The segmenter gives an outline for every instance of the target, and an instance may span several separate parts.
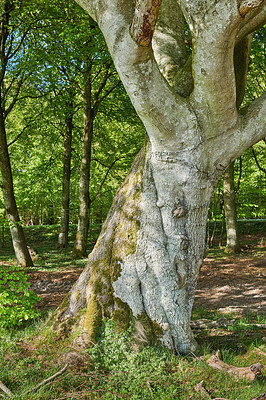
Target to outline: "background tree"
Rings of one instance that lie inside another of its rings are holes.
[[[27,10],[17,13],[21,5],[11,0],[5,0],[0,7],[1,18],[0,25],[0,57],[1,61],[0,70],[0,151],[1,155],[0,162],[0,166],[2,181],[2,188],[6,212],[10,227],[13,245],[18,264],[22,266],[32,266],[32,261],[27,246],[23,230],[20,221],[14,193],[12,172],[6,137],[6,120],[18,101],[22,86],[26,81],[29,76],[25,62],[28,59],[27,54],[27,47],[30,43],[25,40],[33,22],[33,18],[25,19]],[[15,71],[13,65],[17,64]]]
[[[247,87],[247,75],[251,73],[254,68],[254,63],[252,63],[251,72],[248,71],[248,67],[250,63],[250,59],[254,53],[254,49],[256,53],[255,57],[256,61],[255,63],[260,71],[260,77],[264,73],[262,65],[265,64],[265,55],[261,52],[257,52],[258,47],[258,42],[261,42],[261,33],[265,30],[264,26],[257,34],[256,32],[253,42],[252,50],[250,53],[250,48],[252,41],[252,34],[246,37],[245,42],[244,40],[237,45],[234,52],[236,68],[235,67],[236,77],[236,94],[237,92],[236,101],[236,105],[239,109],[243,101],[247,104],[248,102],[245,96],[246,86],[247,88],[247,92],[250,96],[252,84],[254,86],[254,80],[248,85],[251,87]],[[226,252],[235,254],[240,252],[241,250],[239,239],[237,223],[237,212],[235,195],[234,172],[234,161],[228,167],[224,175],[224,204],[226,219],[226,229],[227,235]],[[263,93],[262,87],[263,83],[259,87],[259,92],[257,87],[255,87],[253,97],[254,99]],[[255,84],[257,86],[256,79]]]
[[[73,90],[67,90],[68,98],[65,105],[65,123],[64,146],[64,160],[63,167],[62,190],[61,215],[60,222],[60,231],[58,239],[57,248],[66,248],[68,245],[69,218],[70,196],[70,188],[71,166],[72,141],[73,129],[73,121],[74,109],[73,100],[74,94]]]

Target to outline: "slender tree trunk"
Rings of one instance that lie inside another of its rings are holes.
[[[237,222],[236,202],[235,197],[234,172],[234,161],[227,168],[224,175],[224,205],[226,221],[227,242],[225,252],[235,254],[240,253],[241,249],[239,241]],[[236,107],[239,108],[243,100],[245,92],[250,50],[252,39],[252,35],[249,35],[240,42],[234,49],[234,62],[236,86]]]
[[[5,206],[6,211],[8,220],[9,221],[12,240],[13,245],[18,264],[24,267],[28,267],[33,265],[27,246],[22,226],[21,227],[18,211],[14,194],[12,173],[9,155],[7,145],[5,127],[2,110],[0,110],[0,167],[2,179],[2,187]]]
[[[87,79],[83,94],[83,107],[84,129],[82,144],[82,152],[80,172],[79,193],[79,213],[78,224],[75,243],[72,254],[73,258],[87,257],[87,241],[89,225],[90,209],[90,177],[91,155],[91,150],[93,134],[93,118],[91,106],[91,86],[90,79]]]
[[[67,109],[71,106],[72,112],[66,115],[65,127],[64,146],[64,158],[63,173],[62,190],[61,213],[60,233],[59,234],[57,246],[59,248],[66,248],[68,245],[69,218],[70,187],[71,165],[71,148],[72,142],[73,120],[73,103],[69,102],[67,105]]]
[[[227,238],[225,251],[228,253],[236,254],[240,253],[241,249],[239,241],[238,229],[237,222],[237,216],[235,196],[234,177],[234,163],[232,162],[227,168],[224,174],[224,205],[226,221],[226,228]]]

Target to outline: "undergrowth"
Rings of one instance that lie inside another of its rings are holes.
[[[37,317],[39,313],[34,306],[38,300],[38,296],[33,291],[29,290],[30,286],[28,279],[28,277],[23,270],[15,266],[8,267],[3,265],[0,269],[0,327],[4,327],[17,326],[21,325],[25,321]]]
[[[265,343],[252,329],[247,332],[246,327],[247,320],[254,322],[255,315],[237,321],[234,325],[240,329],[242,324],[245,329],[245,335],[251,335],[248,344],[238,332],[234,332],[231,327],[208,330],[204,330],[201,334],[196,335],[196,340],[205,337],[200,343],[197,353],[183,357],[174,354],[158,345],[151,345],[141,348],[136,348],[133,338],[133,328],[131,327],[123,334],[116,332],[112,322],[108,320],[103,323],[97,342],[88,352],[91,362],[81,370],[70,368],[50,384],[41,388],[35,392],[29,391],[36,385],[59,370],[60,355],[67,347],[67,343],[58,340],[57,334],[45,329],[41,320],[36,320],[20,329],[0,329],[0,379],[14,394],[13,399],[21,400],[68,399],[100,399],[111,400],[120,399],[147,400],[154,399],[163,400],[174,399],[187,400],[191,399],[200,400],[202,396],[193,388],[203,379],[205,389],[209,392],[212,398],[221,397],[232,400],[249,400],[266,391],[265,376],[251,383],[243,380],[237,381],[227,374],[215,370],[208,366],[206,360],[218,347],[221,351],[222,358],[225,362],[238,366],[248,366],[257,362],[266,363],[265,359],[255,351],[258,346],[265,351]],[[228,338],[231,334],[235,335],[233,345]],[[216,345],[210,341],[210,337],[216,338]],[[212,318],[218,318],[216,313]]]

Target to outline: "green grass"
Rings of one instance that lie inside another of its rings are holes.
[[[38,252],[38,256],[34,263],[34,268],[31,270],[45,270],[54,271],[59,269],[68,267],[75,268],[85,267],[86,260],[80,259],[73,260],[71,257],[71,253],[75,238],[77,226],[75,225],[70,225],[69,234],[69,245],[67,249],[58,250],[56,247],[60,226],[58,225],[53,225],[39,226],[27,226],[23,227],[28,246]],[[15,256],[12,244],[9,230],[5,227],[4,240],[3,244],[3,231],[0,240],[0,261],[6,261],[11,263],[15,263]],[[100,229],[100,225],[94,225],[90,227],[87,250],[89,254],[91,252],[99,234]]]
[[[242,219],[237,221],[238,223],[238,228],[239,234],[244,235],[261,235],[265,234],[265,228],[266,220],[264,219]],[[217,220],[215,224],[215,235],[219,236],[221,233],[222,226],[222,222],[221,220]],[[211,234],[213,229],[214,223],[214,221],[209,221],[209,226],[210,232]]]
[[[162,400],[175,399],[185,400],[192,399],[198,400],[202,399],[199,393],[195,393],[194,386],[204,379],[204,388],[209,392],[212,397],[223,397],[232,400],[249,400],[266,391],[265,376],[251,383],[243,380],[237,381],[227,374],[215,370],[207,365],[206,359],[217,349],[208,338],[200,344],[196,354],[183,357],[177,355],[157,345],[147,346],[136,351],[132,337],[132,328],[123,334],[116,333],[111,321],[105,321],[100,332],[97,345],[87,351],[91,362],[81,370],[70,369],[60,376],[51,384],[33,393],[27,391],[62,368],[55,361],[62,350],[57,348],[55,333],[47,331],[45,339],[46,346],[33,340],[43,332],[42,320],[38,320],[19,329],[0,330],[0,378],[11,391],[15,394],[13,399],[27,400],[52,399],[104,399],[108,400],[123,399],[147,400],[154,399]],[[229,341],[219,343],[219,336],[222,331],[209,330],[207,335],[216,335],[223,361],[238,366],[248,366],[256,362],[266,362],[253,349],[261,344],[254,340],[241,351],[236,347],[232,348]],[[238,331],[238,336],[234,340],[235,344],[245,344]],[[230,329],[223,329],[224,333],[230,334]],[[253,315],[249,321],[255,321]]]

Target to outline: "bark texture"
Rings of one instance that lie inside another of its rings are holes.
[[[124,329],[131,321],[135,323],[137,332],[141,331],[146,340],[157,339],[168,347],[183,353],[195,349],[196,345],[189,325],[198,275],[205,249],[205,230],[208,206],[212,190],[206,181],[206,177],[195,171],[189,172],[185,165],[173,158],[174,154],[153,154],[149,145],[136,159],[128,177],[118,192],[93,252],[89,256],[88,265],[71,291],[70,296],[58,311],[57,318],[62,321],[75,317],[80,309],[86,309],[86,315],[78,321],[84,337],[88,342],[95,339],[98,327],[103,317],[113,318],[117,325]],[[201,182],[200,190],[196,187],[193,197],[187,196],[187,191],[199,178]],[[205,197],[205,203],[198,204],[198,197]],[[163,168],[163,172],[157,173],[158,165]]]

